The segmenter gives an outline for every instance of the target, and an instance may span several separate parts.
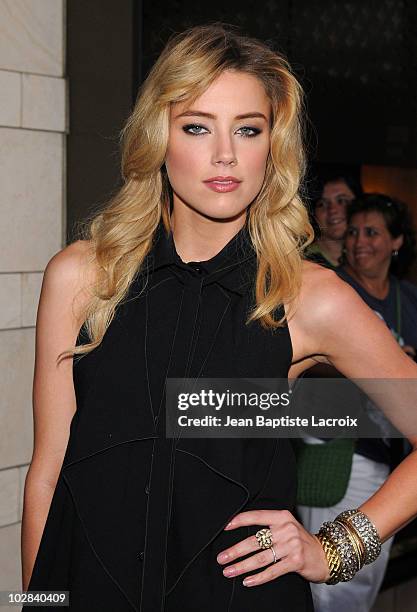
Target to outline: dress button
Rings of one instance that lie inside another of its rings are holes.
[[[157,425],[159,420],[159,418],[160,417],[156,416],[155,415],[154,420],[155,425]]]
[[[144,551],[142,551],[141,553],[140,551],[139,558],[142,562],[144,558]]]
[[[201,266],[197,263],[199,262],[189,262],[188,264],[191,269],[199,275],[203,274],[203,270]]]
[[[149,485],[146,485],[145,490],[145,492],[148,496],[150,492],[150,488]]]

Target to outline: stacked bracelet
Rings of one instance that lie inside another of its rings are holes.
[[[381,541],[374,525],[364,513],[358,510],[346,510],[338,515],[336,519],[344,522],[352,527],[356,532],[364,545],[365,551],[365,556],[364,563],[367,564],[371,563],[377,559],[381,551]]]
[[[357,559],[358,567],[357,571],[362,568],[365,562],[365,548],[363,542],[354,528],[348,523],[341,519],[337,517],[334,522],[340,525],[344,528],[347,533],[355,552],[356,557]]]
[[[324,550],[329,567],[330,577],[325,583],[330,585],[338,583],[340,580],[340,574],[342,565],[342,561],[336,546],[333,541],[329,538],[327,536],[324,532],[320,531],[316,536],[319,540]]]
[[[341,524],[334,522],[325,522],[322,526],[319,533],[325,533],[328,538],[333,541],[340,556],[342,562],[339,577],[339,581],[343,581],[343,582],[351,580],[359,569],[359,565],[354,545],[351,536]]]
[[[339,514],[333,522],[325,522],[316,535],[322,545],[329,567],[330,577],[326,584],[335,584],[341,581],[349,581],[364,565],[372,562],[377,558],[381,550],[381,541],[375,527],[366,515],[357,509],[345,511]]]

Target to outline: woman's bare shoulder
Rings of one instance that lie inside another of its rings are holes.
[[[340,279],[334,271],[319,265],[311,261],[303,261],[301,288],[301,294],[302,298],[317,299],[322,299],[324,295],[327,295],[329,291],[332,293],[341,289],[343,290],[347,285],[344,281]]]
[[[77,240],[57,252],[49,261],[45,270],[50,274],[64,275],[68,279],[75,279],[84,270],[90,273],[92,272],[91,262],[93,255],[92,242],[89,240]]]
[[[349,313],[364,309],[364,305],[361,299],[351,286],[343,280],[332,270],[305,260],[303,264],[301,289],[296,304],[297,319],[301,322],[306,322],[311,329],[312,324],[316,329],[327,328],[333,324],[340,324],[341,317],[345,316],[349,319]]]
[[[301,288],[293,310],[293,315],[288,322],[293,343],[294,362],[300,362],[310,356],[319,361],[324,359],[327,363],[331,352],[337,353],[340,348],[349,344],[355,336],[351,331],[357,329],[368,329],[377,317],[366,305],[355,291],[333,271],[312,262],[305,261],[303,264]]]
[[[77,240],[57,252],[49,261],[45,269],[42,289],[42,293],[57,301],[61,301],[63,307],[71,302],[76,320],[81,319],[88,301],[91,297],[90,287],[94,285],[96,278],[96,267],[92,243],[88,240]]]
[[[302,279],[301,292],[302,298],[310,300],[318,300],[323,303],[324,297],[331,305],[335,305],[335,301],[343,300],[350,296],[356,296],[356,292],[343,280],[339,277],[335,271],[310,261],[304,260],[302,270]]]
[[[303,260],[302,265],[302,279],[303,287],[307,285],[312,287],[318,283],[325,282],[330,282],[340,280],[336,273],[332,270],[321,265],[308,260]]]

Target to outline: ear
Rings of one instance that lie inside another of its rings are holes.
[[[392,250],[399,250],[403,244],[404,240],[404,236],[401,234],[396,238],[392,240]]]

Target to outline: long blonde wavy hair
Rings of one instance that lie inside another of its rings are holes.
[[[262,42],[243,36],[233,27],[217,24],[193,27],[171,38],[140,88],[134,108],[120,134],[122,153],[121,169],[123,180],[121,188],[110,200],[84,227],[83,238],[90,241],[92,256],[97,272],[84,324],[91,341],[70,351],[72,355],[87,353],[99,345],[115,314],[116,307],[126,296],[131,283],[152,245],[153,236],[162,217],[166,229],[170,229],[170,186],[163,168],[168,142],[170,106],[178,101],[193,103],[224,70],[240,71],[256,77],[263,85],[272,107],[270,145],[263,187],[248,209],[248,228],[259,261],[256,282],[256,306],[249,315],[248,322],[259,319],[263,326],[271,328],[283,325],[285,317],[275,321],[273,311],[281,304],[290,304],[298,294],[301,282],[302,251],[314,238],[306,209],[299,195],[300,181],[304,171],[304,156],[300,118],[302,111],[302,90],[285,59]]]

